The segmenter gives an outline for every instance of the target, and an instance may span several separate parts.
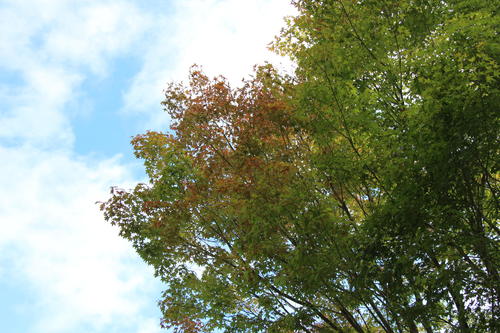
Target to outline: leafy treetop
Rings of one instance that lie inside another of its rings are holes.
[[[295,0],[300,15],[290,19],[273,46],[278,53],[290,55],[298,67],[294,77],[280,75],[270,64],[256,68],[255,75],[233,90],[223,77],[210,79],[197,67],[192,68],[188,85],[171,84],[166,88],[164,107],[171,117],[173,134],[148,132],[131,140],[137,157],[143,159],[150,182],[129,191],[114,188],[111,198],[101,205],[107,219],[120,227],[120,235],[130,240],[143,259],[151,265],[167,286],[160,303],[164,316],[164,326],[187,332],[222,330],[233,332],[263,331],[276,332],[483,332],[499,330],[500,312],[498,197],[499,166],[499,74],[498,9],[494,2],[477,0],[432,1],[392,0]]]

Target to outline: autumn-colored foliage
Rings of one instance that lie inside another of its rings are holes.
[[[301,13],[290,21],[274,44],[275,51],[291,56],[299,66],[293,78],[281,74],[270,65],[258,67],[252,77],[233,89],[223,77],[209,79],[198,66],[191,69],[188,85],[172,83],[166,88],[164,106],[173,121],[169,132],[148,132],[131,140],[137,157],[143,159],[150,181],[129,191],[114,189],[111,198],[101,206],[108,221],[119,226],[121,236],[130,240],[144,260],[152,265],[167,287],[159,304],[164,315],[163,326],[182,332],[207,332],[220,329],[232,332],[473,332],[496,331],[500,317],[498,197],[499,166],[498,68],[497,9],[487,1],[320,1],[302,0],[294,2]]]

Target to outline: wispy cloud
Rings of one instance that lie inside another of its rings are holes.
[[[79,85],[91,75],[103,76],[107,74],[107,69],[113,57],[131,51],[133,43],[137,41],[148,28],[150,22],[148,15],[129,2],[121,1],[83,1],[79,2],[56,0],[52,1],[35,0],[31,1],[8,1],[0,10],[0,19],[3,23],[4,28],[0,37],[0,70],[17,75],[21,81],[14,87],[10,81],[0,83],[0,92],[2,99],[0,103],[0,138],[35,141],[39,144],[55,143],[65,145],[71,144],[72,136],[68,112],[64,108],[69,102],[77,98]]]
[[[128,244],[116,235],[117,230],[104,223],[94,202],[99,198],[104,198],[108,195],[106,189],[110,183],[125,184],[130,183],[132,178],[127,169],[119,164],[119,160],[92,161],[74,157],[62,152],[43,152],[29,147],[19,148],[0,148],[0,160],[9,161],[0,174],[0,187],[9,190],[0,192],[2,231],[0,238],[0,249],[7,249],[8,258],[0,256],[2,266],[9,265],[9,272],[3,272],[8,278],[26,281],[29,288],[35,291],[35,304],[40,310],[34,318],[38,332],[66,332],[83,324],[93,327],[93,331],[111,324],[118,324],[121,318],[127,318],[128,326],[141,326],[140,322],[133,322],[130,318],[138,317],[142,308],[155,287],[151,283],[151,271],[142,265]]]
[[[150,24],[150,19],[146,13],[142,12],[132,4],[121,1],[102,1],[80,6],[76,8],[69,8],[64,15],[53,22],[45,35],[45,40],[41,50],[48,61],[66,65],[81,66],[87,66],[95,73],[104,74],[110,57],[119,54],[129,51],[131,44],[141,37]]]
[[[269,51],[267,46],[279,32],[283,24],[283,16],[294,14],[293,7],[285,0],[261,0],[251,1],[229,0],[173,0],[174,9],[172,13],[158,18],[158,24],[149,38],[148,48],[144,52],[143,67],[133,80],[129,90],[124,93],[124,112],[145,112],[151,119],[147,126],[158,128],[165,127],[169,119],[158,111],[162,96],[161,92],[167,82],[184,80],[191,65],[196,64],[203,66],[204,70],[211,76],[222,75],[229,79],[233,84],[237,84],[251,73],[254,65],[268,61],[278,64],[282,61],[288,65],[287,60],[279,57]]]
[[[192,63],[201,64],[210,75],[223,74],[235,83],[250,72],[254,64],[269,60],[279,61],[265,47],[279,31],[282,16],[291,13],[287,0],[174,0],[167,12],[130,0],[5,0],[0,3],[0,21],[2,25],[0,36],[0,173],[0,279],[22,281],[32,300],[30,318],[33,333],[77,332],[81,326],[92,332],[126,332],[149,333],[158,331],[158,319],[144,311],[158,296],[158,282],[153,281],[151,271],[135,255],[129,244],[117,236],[117,230],[105,223],[94,201],[107,198],[109,185],[129,186],[138,181],[118,156],[98,159],[78,155],[72,150],[75,137],[70,106],[91,97],[82,92],[86,80],[107,77],[117,57],[132,56],[142,62],[141,69],[124,89],[123,101],[115,101],[117,110],[123,102],[123,113],[143,114],[145,128],[166,127],[168,120],[158,109],[166,81],[184,79]]]
[[[117,237],[117,230],[104,223],[94,201],[108,197],[107,190],[111,184],[132,184],[134,180],[127,167],[117,158],[95,160],[77,155],[71,151],[74,137],[68,105],[79,99],[82,82],[96,76],[105,76],[113,57],[127,53],[148,27],[147,14],[128,1],[5,1],[0,6],[0,19],[3,27],[0,39],[0,158],[0,222],[2,226],[0,237],[0,279],[21,281],[31,296],[29,319],[34,332],[67,332],[86,326],[92,332],[108,331],[119,326],[130,332],[143,330],[146,324],[157,320],[141,313],[147,304],[154,303],[153,289],[159,286],[152,281],[151,272],[135,255],[129,244]]]
[[[141,37],[152,21],[148,14],[129,1],[113,0],[93,1],[37,0],[28,1],[5,1],[0,9],[0,14],[4,28],[0,37],[0,57],[3,67],[24,72],[30,70],[31,66],[43,64],[54,64],[75,70],[90,69],[95,73],[105,71],[106,63],[112,56],[125,52],[130,49],[131,44]]]
[[[77,73],[72,73],[60,68],[53,68],[41,66],[32,66],[24,75],[24,84],[12,87],[4,86],[0,93],[2,111],[0,111],[0,138],[11,142],[35,144],[39,147],[70,147],[74,139],[67,114],[63,113],[63,108],[71,99],[74,95],[73,91],[81,81],[82,76]]]

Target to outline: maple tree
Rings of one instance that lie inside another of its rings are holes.
[[[222,330],[232,331],[309,332],[434,332],[440,330],[463,332],[495,331],[500,319],[498,196],[499,79],[497,34],[498,10],[491,2],[475,0],[461,1],[320,1],[302,0],[294,2],[300,14],[290,20],[272,47],[279,53],[286,54],[298,63],[294,77],[281,75],[270,65],[262,66],[238,88],[232,88],[223,77],[209,79],[197,66],[192,68],[188,85],[172,83],[166,88],[164,106],[172,118],[172,133],[148,132],[131,140],[137,157],[143,159],[150,182],[129,191],[114,188],[111,199],[101,205],[107,219],[120,227],[120,235],[128,239],[167,285],[160,304],[164,317],[164,326],[187,332]]]

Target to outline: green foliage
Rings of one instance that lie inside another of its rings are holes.
[[[132,140],[138,158],[142,158],[151,181],[128,191],[114,189],[111,198],[101,206],[108,221],[119,226],[121,236],[130,240],[144,260],[152,265],[167,287],[160,305],[164,315],[164,326],[187,332],[222,330],[233,332],[265,331],[274,332],[486,332],[500,329],[499,235],[499,80],[498,8],[490,1],[359,0],[297,0],[298,16],[290,19],[273,46],[276,52],[291,56],[299,66],[293,78],[280,75],[269,65],[257,68],[255,76],[235,90],[222,78],[209,79],[196,67],[191,71],[189,85],[168,85],[164,107],[172,117],[175,136],[151,131]]]

